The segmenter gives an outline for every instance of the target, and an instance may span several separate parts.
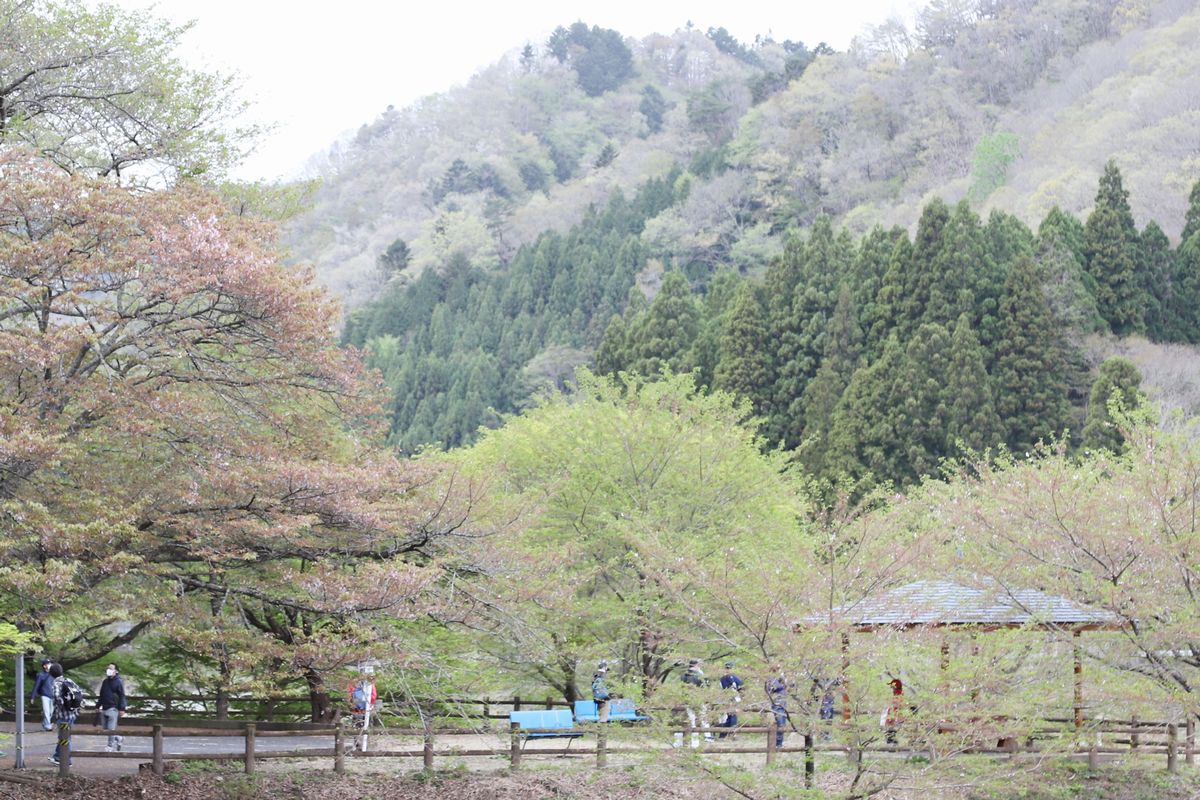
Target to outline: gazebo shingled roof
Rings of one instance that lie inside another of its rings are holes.
[[[996,584],[990,589],[981,589],[948,581],[926,580],[903,585],[873,597],[835,608],[832,617],[848,622],[858,629],[954,626],[1068,628],[1080,630],[1116,628],[1120,620],[1110,612],[1081,605],[1071,600],[1032,589],[1005,589]],[[830,622],[828,615],[808,617],[796,623],[797,628]]]

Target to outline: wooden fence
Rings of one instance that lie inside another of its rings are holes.
[[[127,738],[151,738],[151,752],[70,750],[71,737],[83,735],[106,736],[113,732],[98,727],[78,725],[59,729],[59,739],[73,758],[135,759],[149,763],[155,774],[163,775],[167,760],[242,761],[246,774],[254,774],[258,760],[288,758],[330,758],[335,772],[344,773],[346,758],[421,758],[424,769],[432,769],[437,758],[485,757],[506,756],[513,769],[519,769],[524,758],[574,754],[594,756],[597,769],[606,767],[609,754],[649,754],[665,745],[645,742],[649,735],[671,734],[697,738],[732,733],[741,738],[704,741],[700,751],[709,754],[762,754],[769,766],[780,753],[804,753],[806,787],[813,784],[816,752],[840,753],[857,760],[865,753],[923,754],[928,748],[875,742],[856,748],[840,742],[817,740],[843,726],[842,721],[797,732],[800,744],[776,746],[778,730],[773,716],[766,726],[741,726],[731,729],[683,726],[625,729],[642,741],[632,744],[609,744],[610,724],[589,723],[570,729],[521,729],[514,723],[507,726],[508,746],[437,749],[440,743],[487,733],[468,728],[411,728],[387,730],[388,737],[420,739],[421,747],[360,752],[354,749],[354,733],[338,726],[239,723],[209,724],[204,726],[131,723],[121,727],[119,734]],[[980,744],[956,749],[954,754],[983,753],[1016,757],[1023,753],[1046,753],[1040,744],[1055,737],[1071,740],[1060,752],[1086,755],[1090,767],[1096,767],[1101,754],[1164,754],[1168,771],[1177,773],[1180,754],[1189,767],[1194,767],[1197,750],[1194,717],[1181,730],[1177,723],[1131,719],[1094,721],[1082,731],[1075,728],[1071,719],[1047,719],[1036,735],[1023,742],[1010,736],[993,747]],[[241,752],[167,753],[167,739],[190,736],[242,738]],[[307,737],[332,736],[332,747],[259,751],[257,741],[264,737]],[[530,733],[587,737],[595,741],[591,748],[528,746]],[[60,758],[59,777],[70,776],[70,758]],[[759,746],[746,741],[758,733],[766,736]],[[941,722],[938,729],[952,732],[956,726]]]

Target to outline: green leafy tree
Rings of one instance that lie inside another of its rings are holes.
[[[1189,205],[1185,215],[1185,223],[1181,233],[1181,243],[1188,241],[1194,235],[1200,231],[1200,179],[1192,187],[1189,197]]]
[[[1101,364],[1090,394],[1086,421],[1083,431],[1083,447],[1093,450],[1104,449],[1117,454],[1124,452],[1128,445],[1113,414],[1114,409],[1123,414],[1135,411],[1145,401],[1140,389],[1142,375],[1135,365],[1127,359],[1119,357],[1111,357]]]
[[[235,78],[215,72],[198,72],[187,68],[175,52],[190,26],[175,27],[150,13],[103,6],[94,9],[78,0],[48,0],[44,2],[7,2],[0,13],[0,144],[29,146],[69,172],[138,181],[162,177],[219,177],[241,158],[257,131],[229,127],[246,106],[235,97]]]
[[[1139,261],[1142,266],[1138,274],[1141,281],[1140,291],[1145,303],[1144,317],[1146,334],[1153,342],[1167,341],[1174,321],[1167,316],[1172,305],[1173,281],[1175,275],[1174,256],[1167,236],[1155,222],[1150,221],[1138,237],[1139,251]]]
[[[972,162],[971,186],[968,192],[969,199],[976,204],[982,203],[992,192],[1004,185],[1009,167],[1020,154],[1020,144],[1018,135],[1007,131],[997,131],[982,137],[976,146]]]
[[[497,521],[498,534],[476,542],[479,558],[492,566],[471,589],[482,600],[487,634],[481,644],[504,668],[557,688],[568,701],[581,696],[575,677],[578,664],[603,657],[621,664],[615,676],[640,694],[652,692],[669,672],[678,653],[714,646],[703,629],[703,615],[723,613],[717,603],[700,610],[675,591],[675,575],[700,565],[723,570],[735,581],[762,581],[758,566],[764,554],[800,544],[797,523],[803,508],[777,454],[763,454],[760,440],[741,423],[749,409],[725,393],[698,393],[688,375],[622,384],[580,373],[577,393],[551,396],[454,457],[466,477],[482,479],[502,490],[480,500],[479,519]]]
[[[724,390],[749,401],[755,414],[761,416],[767,412],[774,384],[774,366],[771,356],[771,343],[764,305],[760,299],[760,293],[751,282],[746,281],[739,286],[730,311],[724,322],[719,341],[719,355],[714,378],[716,388]]]
[[[899,376],[904,373],[905,351],[896,337],[891,337],[885,344],[879,357],[871,364],[856,371],[835,411],[829,439],[830,445],[826,461],[829,475],[848,477],[860,485],[860,490],[880,482],[885,482],[903,474],[904,434],[897,410],[903,406],[897,385]]]
[[[1114,333],[1120,335],[1138,332],[1144,329],[1145,298],[1138,260],[1138,235],[1128,201],[1128,192],[1123,188],[1119,169],[1114,161],[1109,161],[1100,180],[1094,208],[1085,225],[1084,248],[1087,270],[1096,283],[1098,308]]]

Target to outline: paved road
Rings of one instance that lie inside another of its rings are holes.
[[[146,760],[132,759],[75,758],[71,771],[81,775],[111,777],[137,773],[140,764],[150,762],[153,741],[148,737],[125,737],[123,752],[143,753]],[[166,758],[170,760],[172,754],[235,754],[239,756],[244,752],[244,738],[227,736],[213,737],[202,736],[168,737],[164,741]],[[25,738],[25,762],[28,769],[39,771],[57,771],[57,766],[48,760],[55,748],[55,732],[43,732],[39,725],[32,731],[27,730]],[[290,736],[286,737],[256,737],[255,748],[258,753],[288,750],[311,749],[333,749],[333,736]],[[72,745],[76,750],[102,751],[106,743],[106,736],[73,736]],[[0,760],[0,767],[11,768],[14,762],[12,738],[8,738],[3,746],[6,753]],[[11,734],[14,727],[10,724],[3,726],[5,732]]]

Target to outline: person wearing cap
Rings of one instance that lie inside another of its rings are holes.
[[[46,731],[52,730],[53,726],[52,721],[54,700],[53,689],[53,678],[50,674],[50,668],[53,662],[50,658],[46,658],[41,663],[42,671],[37,674],[31,693],[30,701],[31,705],[35,704],[40,700],[42,711],[42,728]]]
[[[727,708],[725,717],[720,727],[729,728],[735,728],[738,724],[738,706],[741,700],[740,695],[744,682],[734,671],[734,661],[728,661],[724,664],[725,672],[720,679],[720,687],[729,694],[729,704]],[[721,733],[718,738],[725,738],[726,733]]]
[[[598,716],[598,721],[603,724],[608,722],[611,695],[606,682],[608,667],[607,661],[600,661],[593,676],[592,685],[593,698],[597,706]]]

